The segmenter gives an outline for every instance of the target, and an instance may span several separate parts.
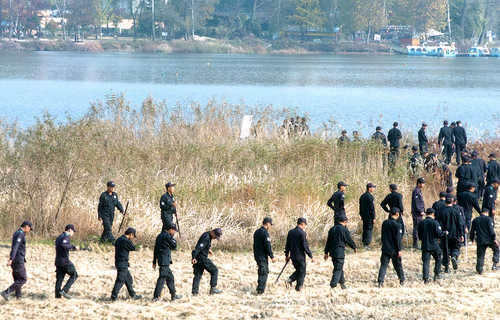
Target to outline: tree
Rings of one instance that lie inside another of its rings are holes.
[[[66,22],[67,2],[69,0],[51,0],[51,4],[56,7],[58,16],[61,18],[62,36],[64,41],[65,39],[66,41]]]
[[[370,39],[373,31],[380,30],[383,26],[387,25],[387,20],[385,4],[385,0],[373,0],[369,1],[359,0],[353,0],[355,4],[355,23],[358,29],[367,31],[366,41],[368,44]]]
[[[326,21],[325,14],[321,9],[319,0],[299,0],[296,9],[296,13],[288,17],[292,24],[299,25],[302,31],[306,31],[312,29],[321,29],[324,25]]]

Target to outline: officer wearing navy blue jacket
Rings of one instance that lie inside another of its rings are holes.
[[[178,227],[174,224],[171,224],[167,229],[167,231],[162,231],[157,237],[155,242],[153,262],[153,269],[155,269],[158,264],[160,266],[159,275],[155,289],[153,301],[158,301],[161,295],[165,283],[166,281],[171,297],[172,301],[180,299],[182,297],[176,294],[174,279],[170,266],[172,263],[171,251],[177,249],[177,243],[174,237]]]
[[[128,228],[123,235],[116,240],[115,245],[115,266],[117,270],[117,276],[112,292],[111,297],[111,301],[116,301],[118,297],[119,292],[124,284],[126,285],[129,295],[132,299],[137,300],[141,299],[143,297],[141,295],[137,295],[133,288],[133,279],[128,268],[129,268],[129,255],[130,251],[135,251],[136,249],[135,245],[133,244],[132,240],[136,238],[136,230],[133,228]]]
[[[25,267],[26,257],[26,240],[25,235],[29,233],[32,229],[32,224],[28,221],[24,221],[19,228],[13,235],[11,250],[9,258],[8,264],[12,269],[12,274],[14,279],[14,283],[7,289],[0,294],[5,300],[9,300],[10,295],[14,292],[17,299],[20,299],[22,294],[21,290],[23,286],[27,281],[27,276]]]
[[[109,241],[110,242],[114,242],[114,237],[112,233],[112,228],[114,219],[115,209],[116,207],[123,215],[124,210],[116,192],[114,192],[115,184],[112,180],[107,183],[107,190],[101,194],[99,201],[98,208],[98,218],[103,224],[103,232],[100,241],[103,242]]]
[[[76,250],[75,246],[71,244],[70,237],[72,237],[75,231],[76,231],[74,225],[70,224],[65,227],[65,231],[55,240],[56,256],[55,263],[56,271],[55,297],[58,298],[64,297],[68,299],[72,298],[69,294],[70,289],[78,277],[76,269],[74,265],[69,258],[69,251]],[[64,287],[61,289],[64,279],[67,274],[70,277]]]
[[[313,263],[314,261],[312,252],[310,251],[305,230],[308,221],[302,217],[297,220],[297,227],[289,231],[287,237],[285,251],[285,258],[287,262],[291,260],[294,267],[295,271],[286,282],[290,285],[296,281],[295,291],[300,291],[302,288],[306,274],[306,255],[310,257]]]
[[[273,223],[272,219],[266,216],[263,220],[262,227],[255,231],[253,239],[254,239],[253,246],[254,258],[257,264],[258,268],[258,277],[257,294],[262,294],[264,293],[269,272],[268,262],[268,258],[271,258],[272,263],[276,261],[272,249],[270,236],[268,231],[270,230]]]

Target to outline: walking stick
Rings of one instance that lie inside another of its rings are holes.
[[[279,280],[279,279],[284,271],[289,262],[289,260],[287,260],[284,266],[278,276],[275,282],[275,285]]]
[[[119,226],[118,232],[119,234],[121,230],[126,216],[129,204],[129,201],[127,201],[126,207],[124,212],[123,215],[122,220]]]
[[[179,234],[179,238],[181,238],[181,231],[178,218],[177,213],[175,213],[176,222],[177,226],[177,230]]]

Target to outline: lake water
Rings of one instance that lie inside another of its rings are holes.
[[[349,131],[360,130],[366,137],[379,123],[387,131],[395,120],[400,122],[403,130],[416,132],[422,120],[429,123],[430,134],[437,131],[443,119],[462,120],[470,135],[475,137],[499,135],[496,127],[500,127],[500,58],[441,58],[394,56],[327,56],[323,55],[289,56],[199,54],[177,55],[113,53],[34,52],[30,53],[0,53],[0,117],[27,126],[33,124],[36,117],[47,111],[62,120],[68,114],[76,118],[87,111],[90,101],[104,99],[107,94],[125,93],[127,99],[137,106],[149,95],[172,104],[194,101],[204,103],[211,99],[253,105],[297,108],[300,113],[308,113],[315,129],[330,118]]]

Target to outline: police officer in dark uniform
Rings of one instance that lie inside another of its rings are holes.
[[[98,210],[98,218],[103,224],[103,232],[100,241],[105,242],[107,241],[112,242],[115,240],[112,232],[112,228],[114,219],[115,209],[116,207],[123,215],[124,210],[122,205],[119,200],[116,192],[114,192],[115,184],[112,180],[107,183],[107,190],[101,194],[99,201]]]
[[[135,251],[136,249],[132,241],[136,238],[136,230],[133,228],[128,228],[123,235],[116,240],[115,244],[115,266],[117,270],[117,276],[111,295],[111,301],[116,301],[118,297],[119,292],[124,284],[126,285],[129,295],[132,299],[137,300],[141,299],[143,297],[141,295],[137,295],[133,288],[133,279],[128,268],[129,268],[129,251]]]
[[[476,185],[471,183],[467,185],[468,189],[457,196],[458,201],[458,205],[462,207],[464,211],[465,219],[465,225],[468,230],[470,230],[471,226],[472,214],[472,210],[475,209],[479,214],[481,211],[475,191]]]
[[[464,241],[463,227],[461,223],[459,213],[453,206],[453,196],[447,196],[446,201],[446,207],[442,209],[438,218],[443,232],[448,232],[445,240],[441,242],[441,248],[443,252],[443,258],[442,263],[445,268],[444,272],[447,273],[449,272],[450,255],[453,267],[456,271],[458,267],[458,257],[460,253],[460,243]]]
[[[351,141],[347,135],[347,131],[346,130],[342,130],[341,132],[341,136],[338,139],[338,145],[341,146],[345,145],[346,144]]]
[[[422,126],[418,132],[419,151],[422,156],[429,151],[428,146],[428,139],[426,135],[427,124],[426,123],[422,123]]]
[[[483,195],[485,184],[485,175],[487,171],[487,166],[484,160],[480,158],[478,152],[474,150],[471,154],[472,158],[471,163],[471,165],[475,174],[477,178],[476,182],[477,186],[475,193],[476,193],[478,199],[482,197]]]
[[[162,231],[167,231],[169,227],[173,224],[173,215],[177,215],[176,208],[177,204],[173,192],[174,194],[176,184],[169,182],[165,185],[166,189],[166,193],[161,197],[160,201],[161,217],[163,225]]]
[[[493,262],[492,269],[493,271],[497,270],[497,265],[499,261],[499,244],[497,240],[494,228],[494,224],[491,220],[487,215],[489,211],[485,210],[477,217],[473,220],[470,234],[470,238],[473,243],[477,238],[477,256],[476,271],[480,274],[482,274],[483,270],[485,253],[487,248],[491,248],[493,252]]]
[[[453,133],[455,145],[456,157],[457,165],[460,165],[462,156],[462,152],[466,150],[467,141],[467,137],[466,132],[462,125],[461,121],[456,121],[456,127],[453,129]]]
[[[487,185],[491,184],[493,180],[498,179],[500,179],[500,166],[496,160],[496,154],[493,153],[489,155],[489,161],[487,165],[487,173],[486,177]]]
[[[197,296],[199,292],[199,287],[202,276],[205,270],[210,273],[211,277],[210,282],[210,294],[219,294],[223,292],[217,289],[218,274],[218,270],[214,263],[208,258],[208,254],[212,255],[211,244],[213,239],[220,239],[223,231],[219,228],[203,233],[199,239],[194,250],[192,252],[192,260],[194,276],[192,287],[192,295]]]
[[[417,227],[419,222],[424,219],[425,211],[425,207],[424,198],[422,192],[425,182],[424,178],[417,178],[417,184],[416,188],[412,192],[411,210],[413,222],[413,248],[418,249],[418,236]]]
[[[390,184],[389,188],[390,192],[384,199],[381,203],[381,207],[385,212],[389,213],[388,217],[392,216],[391,215],[391,210],[394,208],[398,208],[400,213],[397,221],[401,224],[403,231],[403,235],[406,229],[403,218],[404,207],[403,202],[403,198],[402,194],[398,193],[397,190],[398,189],[396,184]]]
[[[153,269],[156,269],[156,266],[159,265],[159,277],[156,284],[153,301],[159,301],[165,282],[166,283],[170,293],[172,301],[183,298],[181,296],[176,294],[174,276],[170,268],[172,262],[171,251],[177,249],[177,243],[174,237],[178,227],[174,224],[171,224],[166,231],[162,231],[157,237],[155,242],[153,262]]]
[[[330,255],[331,256],[334,269],[330,285],[331,288],[335,288],[339,282],[342,289],[346,289],[343,268],[345,256],[345,250],[346,244],[356,252],[356,244],[352,239],[349,231],[347,228],[347,217],[341,217],[329,231],[327,240],[324,251],[324,260],[326,261]]]
[[[491,182],[485,189],[482,205],[482,210],[488,210],[489,214],[489,216],[493,221],[494,223],[495,213],[495,203],[497,198],[497,194],[498,188],[500,184],[500,180],[498,179],[493,179]]]
[[[470,164],[470,160],[468,157],[464,157],[462,165],[459,166],[456,171],[455,176],[456,176],[458,180],[457,185],[457,194],[461,193],[467,189],[465,186],[468,184],[473,183],[475,184],[477,179],[476,174]]]
[[[394,207],[391,211],[391,216],[383,222],[381,234],[382,252],[380,261],[381,263],[378,275],[378,287],[382,287],[383,285],[389,261],[391,261],[399,279],[401,285],[404,285],[405,278],[402,263],[402,233],[403,233],[401,225],[397,221],[399,214],[399,209]]]
[[[55,297],[59,298],[63,297],[67,299],[73,298],[69,295],[69,291],[76,280],[77,280],[78,276],[75,266],[69,259],[69,251],[76,250],[76,246],[72,245],[70,239],[76,231],[74,225],[70,224],[65,227],[65,231],[55,240],[56,256],[55,260],[56,272]],[[61,289],[64,279],[67,274],[69,278],[64,287]]]
[[[442,260],[442,253],[438,241],[443,238],[444,234],[440,225],[435,219],[435,210],[429,207],[426,211],[426,218],[418,224],[418,229],[419,237],[422,242],[422,251],[423,273],[424,284],[429,282],[430,259],[432,255],[435,262],[434,273],[434,281],[440,279],[441,266]]]
[[[297,227],[289,231],[287,237],[285,251],[285,258],[287,262],[291,260],[296,271],[287,279],[287,284],[291,285],[292,283],[296,281],[295,291],[300,291],[303,286],[306,273],[306,253],[311,258],[311,262],[315,263],[313,257],[308,245],[305,229],[308,221],[302,217],[297,220]],[[341,216],[339,219],[343,218],[346,216]]]
[[[438,146],[442,145],[444,146],[444,150],[443,151],[445,155],[445,163],[449,165],[451,163],[451,159],[453,154],[453,147],[454,143],[453,136],[453,130],[449,127],[448,126],[448,122],[446,119],[443,123],[443,127],[440,130],[438,138]]]
[[[384,147],[387,146],[387,139],[385,135],[382,131],[382,127],[378,126],[376,127],[376,131],[372,136],[372,140],[381,143]]]
[[[334,212],[334,218],[335,222],[340,216],[346,216],[346,214],[344,204],[345,196],[344,192],[346,188],[348,185],[342,181],[341,181],[337,183],[338,190],[331,197],[328,201],[327,204]]]
[[[445,192],[440,192],[439,196],[439,200],[435,201],[432,206],[432,208],[434,211],[434,217],[437,221],[442,209],[446,207],[445,200],[448,194]]]
[[[24,221],[19,228],[13,235],[11,249],[8,264],[12,269],[12,274],[14,279],[14,283],[7,289],[0,294],[6,301],[9,300],[11,294],[14,293],[16,298],[20,300],[22,292],[21,290],[23,286],[27,281],[27,275],[25,266],[26,258],[26,240],[25,236],[32,230],[32,223],[28,221]]]
[[[371,243],[372,239],[372,234],[374,225],[376,221],[376,216],[374,204],[374,200],[373,193],[376,187],[373,183],[368,183],[366,187],[366,192],[360,197],[359,202],[359,213],[361,217],[363,224],[363,229],[362,240],[364,247],[368,248]]]
[[[262,226],[254,232],[253,239],[253,247],[254,257],[257,264],[258,268],[257,294],[263,294],[265,290],[268,276],[269,272],[268,259],[269,257],[273,263],[277,261],[276,260],[273,254],[269,232],[273,224],[272,219],[268,217],[263,219]]]
[[[390,143],[389,163],[393,166],[397,160],[399,156],[400,141],[402,137],[401,131],[398,128],[398,122],[394,122],[393,124],[393,128],[388,132],[387,138]]]

